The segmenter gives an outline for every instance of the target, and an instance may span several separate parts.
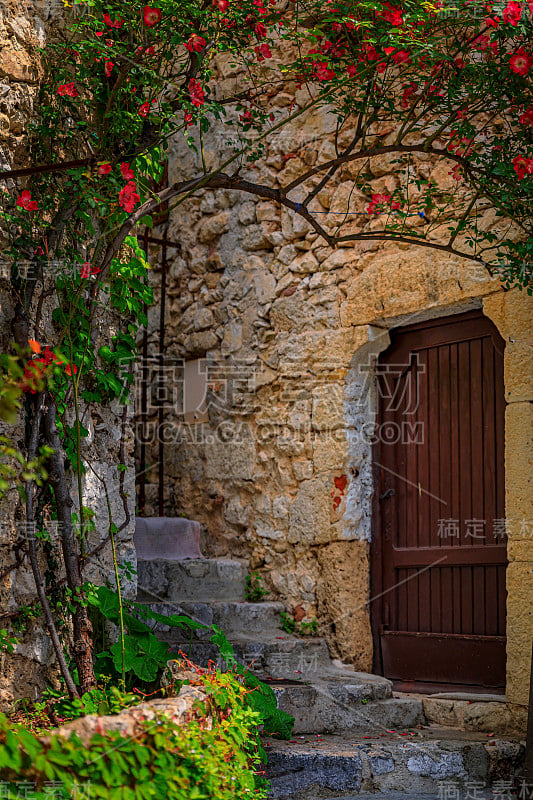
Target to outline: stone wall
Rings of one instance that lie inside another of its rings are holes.
[[[35,102],[42,73],[38,49],[58,31],[62,23],[63,3],[59,0],[3,0],[0,10],[0,171],[28,166],[28,125],[38,112]],[[90,550],[106,537],[109,528],[105,488],[108,492],[114,521],[120,527],[126,520],[125,506],[119,491],[118,463],[130,464],[133,441],[129,412],[117,403],[111,408],[100,409],[98,413],[88,414],[86,409],[80,409],[90,436],[84,440],[84,457],[92,463],[84,478],[84,504],[95,510],[96,530],[88,542]],[[35,588],[32,573],[25,553],[23,505],[14,489],[0,503],[0,628],[9,628],[20,616],[17,610],[35,605]],[[51,643],[38,618],[25,625],[26,633],[20,636],[13,655],[0,653],[0,702],[10,703],[14,698],[28,696],[35,698],[45,686],[57,680]],[[2,255],[5,239],[2,234],[0,221],[0,350],[6,352],[12,340],[11,323],[14,309],[6,269],[10,266]],[[135,569],[136,559],[133,543],[133,470],[125,475],[125,487],[131,484],[127,505],[131,520],[119,534],[119,560],[130,562]],[[87,580],[115,582],[110,547],[106,545],[86,566],[84,576]],[[46,301],[43,307],[43,324],[33,336],[43,344],[55,341]],[[0,433],[19,443],[24,439],[22,426],[0,425]],[[0,183],[0,190],[12,197],[24,187],[22,183],[9,180]],[[60,561],[58,537],[52,534],[52,552]],[[98,321],[98,334],[105,336],[108,325],[105,317]],[[124,586],[125,593],[135,597],[136,587],[131,581]],[[120,442],[123,429],[125,433],[124,452],[121,451]],[[72,492],[76,509],[77,492]],[[43,571],[51,567],[42,561]]]
[[[182,246],[169,252],[165,355],[177,395],[168,399],[165,414],[165,513],[186,515],[204,524],[206,553],[246,559],[251,569],[260,571],[273,597],[283,599],[289,610],[301,605],[309,617],[316,616],[334,654],[364,670],[372,669],[372,643],[369,616],[369,550],[373,485],[368,425],[373,419],[372,382],[361,377],[371,374],[376,355],[387,347],[390,327],[481,307],[495,322],[506,341],[507,445],[507,515],[533,520],[527,484],[533,472],[525,441],[533,391],[530,367],[533,328],[531,299],[515,290],[505,293],[483,267],[450,255],[407,245],[360,242],[331,251],[303,219],[271,202],[227,191],[191,197],[172,213],[167,235]],[[284,185],[315,162],[333,156],[333,118],[325,111],[304,114],[267,150],[264,161],[241,174],[256,181]],[[529,644],[533,636],[530,596],[533,591],[531,540],[519,540],[509,546],[509,695],[515,703],[525,703]],[[181,389],[182,363],[200,359],[197,370],[206,370],[206,405],[195,424],[184,425]],[[310,206],[315,213],[345,212],[352,187],[350,165],[344,166]],[[392,191],[398,182],[393,161],[387,157],[371,160],[372,192]],[[174,141],[171,158],[170,180],[184,179],[196,167],[193,154]],[[414,165],[419,176],[434,178],[443,189],[456,191],[447,166],[423,158]],[[149,513],[155,513],[157,466],[149,472]],[[378,229],[381,220],[355,218],[350,230]],[[208,136],[204,150],[207,164],[216,163],[218,144]],[[158,432],[155,423],[150,430],[150,463],[156,465]],[[157,350],[157,309],[150,320],[150,348]],[[294,97],[280,95],[280,105],[305,102],[296,90]],[[479,224],[498,227],[489,210]],[[152,279],[158,286],[157,268]]]

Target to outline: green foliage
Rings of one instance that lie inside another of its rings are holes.
[[[272,688],[254,676],[241,664],[236,660],[233,648],[222,630],[213,624],[214,634],[209,640],[218,647],[221,656],[228,668],[241,678],[247,688],[251,690],[246,697],[246,701],[252,709],[260,715],[264,734],[282,739],[290,739],[294,723],[294,717],[277,708],[277,701]]]
[[[101,680],[105,675],[115,682],[121,678],[123,663],[126,676],[126,685],[130,688],[142,686],[148,689],[153,688],[172,656],[169,645],[157,639],[148,626],[138,616],[190,631],[208,628],[183,615],[161,615],[138,603],[126,603],[127,610],[123,615],[126,632],[123,647],[120,639],[108,649],[96,656],[96,671]],[[276,698],[271,688],[252,675],[236,659],[233,647],[221,629],[214,625],[209,641],[218,647],[220,658],[226,663],[226,668],[235,674],[251,692],[245,698],[250,708],[260,714],[265,734],[289,739],[295,719],[277,708]],[[109,621],[119,624],[119,606],[117,593],[106,587],[94,587],[89,595],[89,603]]]
[[[34,799],[41,800],[50,797],[49,784],[54,781],[54,797],[83,796],[84,791],[90,791],[90,796],[112,800],[205,800],[212,798],[219,800],[244,800],[249,797],[261,800],[266,797],[266,784],[259,772],[265,755],[257,738],[258,715],[244,702],[247,692],[232,675],[215,673],[198,677],[198,685],[208,693],[206,704],[198,704],[193,718],[186,726],[180,727],[162,715],[141,725],[138,736],[125,737],[116,732],[94,735],[87,746],[75,735],[66,738],[55,736],[42,740],[22,726],[10,723],[4,716],[0,716],[0,778],[3,782],[3,796],[12,799],[19,797],[20,784],[28,781],[35,784]],[[80,700],[88,710],[98,703],[98,696]],[[205,725],[208,714],[213,720],[213,726]]]
[[[110,648],[96,655],[96,672],[98,676],[110,676],[118,680],[124,672],[126,679],[126,685],[131,688],[135,684],[151,686],[162,673],[170,657],[170,646],[157,639],[148,625],[138,617],[163,622],[167,625],[187,630],[193,630],[205,627],[183,615],[174,615],[164,616],[152,611],[141,604],[129,602],[123,605],[127,609],[123,614],[125,633],[123,641],[119,638]],[[93,587],[88,597],[89,604],[98,610],[107,620],[120,625],[120,608],[118,594],[107,587]]]
[[[286,612],[281,612],[280,617],[280,628],[289,634],[294,634],[304,636],[313,636],[317,634],[318,630],[318,623],[316,619],[304,620],[297,622],[294,617]]]
[[[14,648],[17,643],[17,639],[11,635],[7,629],[0,629],[0,652],[14,653]]]
[[[269,594],[268,590],[263,587],[261,577],[258,572],[253,572],[246,576],[245,599],[250,602],[261,602]]]

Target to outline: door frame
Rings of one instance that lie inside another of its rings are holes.
[[[373,645],[373,671],[383,676],[384,672],[381,644],[380,627],[383,621],[384,603],[383,576],[383,552],[381,536],[382,524],[382,509],[383,505],[380,501],[380,470],[377,465],[381,463],[381,442],[377,436],[372,446],[372,472],[373,486],[370,552],[369,556],[370,572],[370,591],[371,603],[370,620]],[[472,310],[432,317],[412,324],[391,326],[390,333],[409,333],[439,327],[446,323],[453,324],[483,318],[492,324],[503,351],[506,343],[494,322],[484,313],[481,307]],[[418,691],[437,691],[449,688],[456,691],[467,690],[481,692],[489,690],[482,687],[471,687],[467,685],[438,683],[424,684],[413,681]],[[376,365],[375,384],[377,387],[378,375],[377,367],[381,357],[393,345],[391,341],[388,346],[378,354]],[[379,421],[380,406],[378,393],[376,393],[375,419]],[[505,472],[504,474],[504,516],[505,512]],[[504,457],[505,455],[505,428],[503,434]],[[497,689],[490,688],[491,693],[498,693]],[[505,409],[506,404],[504,396],[502,400]],[[408,690],[409,686],[401,687]]]

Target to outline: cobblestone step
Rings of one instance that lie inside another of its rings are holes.
[[[262,678],[310,680],[326,673],[332,669],[332,664],[327,646],[324,640],[320,638],[301,639],[289,636],[264,635],[260,632],[255,636],[233,635],[229,637],[238,661],[249,669],[254,674]],[[167,634],[157,634],[175,648],[182,648],[192,660],[201,666],[206,666],[209,661],[217,663],[224,669],[224,664],[220,660],[218,648],[209,642],[188,638],[180,630],[174,629]]]
[[[283,634],[279,627],[280,615],[284,610],[284,605],[280,603],[268,602],[257,603],[216,601],[212,602],[176,602],[169,603],[145,603],[151,610],[166,616],[173,614],[184,614],[207,626],[216,625],[222,629],[226,635],[239,634],[262,634],[269,633],[274,636]],[[155,632],[167,632],[172,629],[163,623],[152,623],[148,622]],[[212,635],[212,631],[204,631],[198,630],[196,637],[203,639]]]
[[[363,675],[357,682],[344,675],[341,681],[315,680],[308,685],[300,686],[274,687],[278,700],[278,707],[295,717],[294,733],[334,733],[378,731],[380,733],[392,729],[417,726],[425,724],[422,701],[409,698],[393,698],[388,696],[372,683],[371,679],[376,676]]]
[[[234,602],[245,601],[245,580],[247,569],[244,563],[235,560],[217,559],[160,560],[139,561],[137,566],[138,578],[138,600],[143,601],[197,602],[218,601]]]
[[[497,786],[501,800],[511,791],[513,776],[520,770],[525,747],[516,740],[498,740],[477,734],[430,727],[422,730],[396,731],[383,735],[371,730],[364,736],[301,736],[288,742],[265,740],[268,757],[267,776],[271,781],[271,794],[277,800],[317,800],[321,798],[364,798],[366,793],[377,793],[376,800],[384,793],[400,793],[410,800],[418,795],[459,800],[491,786]]]

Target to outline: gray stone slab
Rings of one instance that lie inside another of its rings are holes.
[[[181,601],[170,603],[146,603],[150,608],[160,614],[166,615],[175,614],[184,614],[207,626],[218,625],[229,637],[233,634],[247,635],[269,633],[274,636],[282,632],[279,628],[280,615],[284,608],[283,604],[270,602],[257,603],[217,601],[204,603]],[[158,623],[153,626],[155,631],[167,632],[171,629],[163,623]],[[211,635],[207,631],[206,636]]]
[[[409,698],[395,698],[381,699],[384,693],[381,688],[363,680],[358,683],[352,682],[347,675],[342,683],[332,683],[326,678],[322,680],[313,679],[309,685],[297,686],[275,687],[279,708],[294,716],[295,720],[294,732],[298,734],[325,733],[341,734],[356,731],[363,733],[374,731],[378,733],[385,732],[391,729],[403,729],[423,724],[425,719],[421,701]]]
[[[441,729],[437,730],[410,732],[403,736],[398,732],[380,736],[371,731],[365,736],[297,736],[289,742],[267,740],[266,745],[269,761],[267,776],[272,772],[274,779],[282,776],[283,780],[273,783],[273,797],[279,800],[319,800],[336,795],[330,788],[330,775],[336,775],[335,766],[338,758],[344,774],[349,773],[346,760],[353,759],[353,771],[361,774],[360,790],[377,798],[397,795],[402,800],[419,796],[439,797],[439,788],[445,784],[466,795],[469,784],[489,791],[491,781],[511,779],[520,767],[523,759],[524,749],[519,743],[504,740],[488,741],[486,737]],[[290,771],[299,774],[311,765],[315,765],[312,771],[314,783],[297,781],[291,784]],[[363,796],[345,786],[336,793],[341,796]]]
[[[178,561],[158,559],[148,561],[138,560],[138,600],[144,601],[174,602],[178,601],[203,602],[216,600],[237,602],[244,601],[246,568],[244,564],[238,561],[221,559],[193,559]]]
[[[191,558],[196,559],[204,559],[200,549],[200,542],[201,526],[199,522],[180,517],[136,517],[134,540],[138,560],[152,560],[156,559],[179,560]]]

